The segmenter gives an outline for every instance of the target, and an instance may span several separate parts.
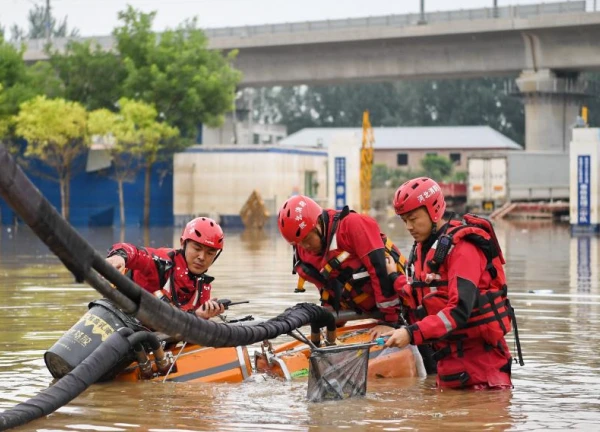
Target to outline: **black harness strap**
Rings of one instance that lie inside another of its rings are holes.
[[[517,349],[518,359],[520,366],[524,366],[523,356],[519,337],[518,328],[516,317],[514,310],[509,300],[510,299],[506,299],[506,304],[508,312],[513,324],[515,335],[515,342]]]

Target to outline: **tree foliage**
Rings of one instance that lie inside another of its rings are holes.
[[[38,95],[45,93],[52,94],[55,90],[59,92],[58,83],[54,82],[54,91],[51,87],[51,80],[47,77],[41,78],[47,73],[42,66],[35,65],[32,67],[27,67],[24,62],[22,56],[23,56],[24,48],[17,49],[11,44],[5,41],[0,38],[0,84],[3,88],[0,100],[0,122],[3,133],[0,138],[10,138],[12,131],[12,117],[18,113],[20,104]]]
[[[15,119],[17,135],[27,140],[25,156],[39,159],[54,170],[60,186],[62,216],[68,220],[69,216],[70,184],[73,168],[73,162],[87,150],[87,114],[83,106],[75,102],[71,102],[60,99],[48,99],[44,96],[38,96],[33,99],[23,103],[19,113]]]
[[[453,171],[454,166],[452,162],[446,157],[434,155],[426,155],[421,161],[421,165],[426,175],[431,178],[441,181],[449,179]]]
[[[417,169],[391,168],[383,164],[375,164],[373,168],[372,187],[374,188],[393,187],[401,184],[408,180],[416,177],[425,176],[432,178],[438,182],[459,181],[465,181],[464,173],[460,172],[454,172],[454,165],[447,157],[434,155],[426,155],[421,161],[421,167]]]
[[[133,155],[134,148],[138,143],[127,140],[133,134],[129,131],[135,127],[131,120],[120,114],[115,113],[104,108],[89,112],[88,123],[88,130],[93,140],[97,139],[103,144],[106,151],[111,157],[113,168],[113,173],[111,177],[117,182],[117,188],[119,200],[120,220],[121,226],[125,226],[126,222],[125,215],[125,206],[123,186],[125,182],[133,182],[140,168],[139,161],[139,155]]]
[[[519,143],[524,142],[524,112],[522,102],[506,94],[504,90],[504,79],[483,78],[474,80],[448,80],[351,84],[321,87],[262,88],[252,93],[255,120],[260,123],[277,123],[286,125],[290,134],[306,127],[360,127],[363,110],[369,110],[373,126],[441,126],[464,125],[489,125]]]
[[[174,30],[168,30],[162,33],[159,38],[150,30],[156,13],[142,13],[129,6],[127,10],[118,14],[122,25],[114,30],[117,46],[127,70],[127,76],[123,87],[124,95],[131,98],[139,99],[155,105],[162,118],[179,129],[184,136],[189,137],[195,136],[200,123],[213,126],[221,124],[224,113],[231,110],[233,106],[235,88],[240,79],[240,73],[232,68],[230,64],[236,53],[232,52],[225,56],[220,52],[207,49],[207,40],[202,30],[197,27],[196,20],[189,20]]]
[[[0,117],[0,140],[8,133],[9,127],[9,119]],[[0,108],[4,103],[4,98],[5,98],[2,84],[0,84]]]
[[[79,102],[89,110],[105,108],[115,111],[117,102],[122,95],[122,84],[126,77],[126,72],[121,58],[114,53],[105,51],[97,44],[92,44],[88,41],[82,43],[70,41],[63,52],[55,51],[50,54],[50,63],[54,69],[55,75],[59,77],[64,87],[64,95],[66,99]]]
[[[121,118],[118,123],[114,133],[117,139],[121,144],[121,157],[130,157],[139,158],[145,170],[144,205],[144,226],[149,226],[150,196],[150,187],[152,167],[160,158],[163,153],[170,154],[176,149],[178,144],[176,139],[179,135],[178,129],[158,120],[158,114],[156,109],[153,105],[138,101],[122,98],[119,102]]]
[[[34,5],[34,8],[29,10],[28,17],[28,29],[26,30],[16,25],[11,26],[11,39],[14,41],[19,41],[27,39],[41,39],[46,37],[46,33],[47,23],[49,23],[50,37],[71,37],[79,35],[78,29],[73,29],[69,31],[66,17],[59,21],[56,17],[53,16],[50,9],[48,17],[46,6]]]

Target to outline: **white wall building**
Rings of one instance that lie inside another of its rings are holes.
[[[273,146],[194,146],[181,153],[176,154],[174,158],[174,196],[173,208],[176,224],[182,224],[192,217],[200,215],[219,216],[224,226],[241,225],[240,211],[251,193],[255,190],[260,194],[271,216],[275,215],[281,205],[293,194],[306,194],[326,206],[327,190],[327,166],[328,156],[326,152],[313,149],[289,149]]]

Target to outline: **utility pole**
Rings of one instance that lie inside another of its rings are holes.
[[[425,0],[420,0],[420,18],[418,24],[426,24],[425,15]]]
[[[50,44],[51,37],[50,12],[50,0],[46,0],[45,21],[45,30],[46,44]]]
[[[493,3],[493,14],[494,18],[498,18],[499,14],[498,7],[498,0],[494,0]]]

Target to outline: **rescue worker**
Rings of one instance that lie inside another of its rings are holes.
[[[507,298],[506,280],[503,266],[504,260],[491,223],[483,218],[468,214],[460,221],[445,213],[446,205],[440,186],[431,178],[421,177],[406,181],[395,193],[393,203],[395,211],[402,218],[415,241],[407,266],[407,282],[398,276],[393,265],[388,264],[388,272],[403,300],[410,310],[410,324],[383,335],[389,337],[385,346],[405,347],[408,343],[417,345],[432,343],[436,351],[434,356],[437,361],[437,386],[443,388],[501,389],[512,388],[511,375],[512,357],[504,337],[514,324],[520,364],[523,365],[514,312]]]
[[[382,315],[382,325],[373,330],[376,335],[393,329],[398,324],[400,300],[386,272],[386,255],[390,256],[398,272],[403,273],[405,260],[397,247],[382,234],[376,221],[371,217],[353,212],[346,207],[341,211],[329,209],[324,210],[311,198],[301,195],[295,195],[288,199],[281,208],[278,215],[278,227],[281,234],[294,248],[294,260],[293,269],[300,277],[297,291],[304,291],[304,280],[311,282],[319,289],[321,305],[332,307],[335,311],[344,310],[354,310],[367,313],[379,311]]]
[[[120,271],[127,269],[134,281],[147,291],[183,310],[194,313],[201,318],[208,319],[224,312],[224,307],[211,297],[211,283],[215,279],[205,273],[222,252],[224,244],[224,235],[220,226],[212,219],[204,217],[192,219],[183,229],[180,240],[181,249],[139,247],[126,243],[116,243],[108,253],[107,261]]]

